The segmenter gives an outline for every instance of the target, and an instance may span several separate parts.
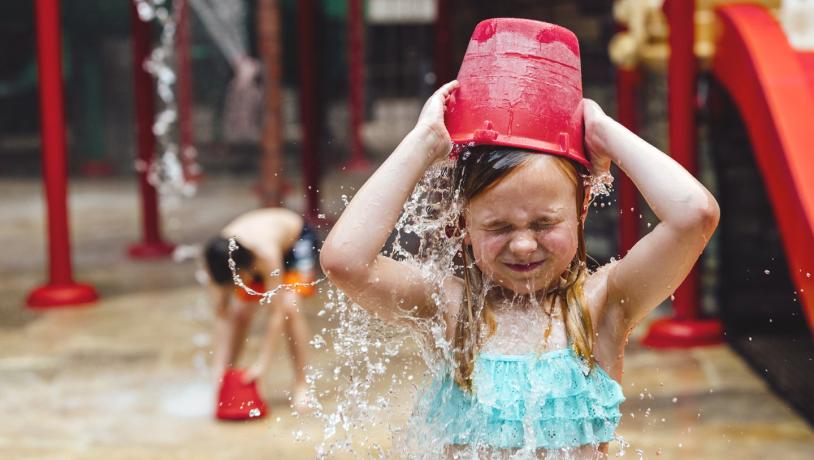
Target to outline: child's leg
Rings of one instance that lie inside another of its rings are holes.
[[[215,352],[214,365],[217,379],[220,379],[227,368],[233,367],[236,363],[245,341],[248,328],[254,312],[254,306],[247,302],[237,301],[229,309],[218,310],[217,314],[215,336]]]
[[[309,332],[305,319],[300,310],[301,304],[301,296],[295,292],[289,291],[285,291],[282,304],[285,317],[285,325],[290,354],[292,361],[295,380],[294,384],[293,401],[296,407],[304,405],[305,392],[307,389],[305,370],[307,358],[307,350]]]
[[[252,381],[265,375],[272,356],[274,352],[274,346],[277,339],[282,334],[285,312],[279,299],[276,298],[269,307],[269,315],[265,333],[261,343],[257,358],[244,374],[244,380],[248,382]]]

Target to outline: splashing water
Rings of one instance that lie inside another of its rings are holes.
[[[590,190],[591,200],[600,196],[609,196],[613,188],[613,183],[614,179],[611,173],[609,171],[596,175],[590,175],[585,177],[585,181],[587,185],[590,185]]]
[[[452,184],[453,160],[436,164],[427,171],[404,206],[404,211],[395,227],[390,248],[385,255],[417,268],[424,280],[434,287],[435,316],[428,319],[417,319],[407,310],[397,311],[398,322],[384,323],[353,302],[341,291],[329,285],[326,304],[317,316],[328,317],[337,327],[323,330],[310,343],[316,348],[331,348],[337,358],[333,368],[309,371],[309,405],[323,426],[323,435],[317,446],[317,457],[330,458],[342,452],[352,453],[354,457],[427,459],[448,458],[464,459],[469,458],[520,459],[537,458],[542,452],[531,445],[518,449],[491,449],[475,443],[463,446],[449,446],[441,436],[438,424],[429,423],[432,402],[425,396],[430,381],[449,375],[453,356],[452,345],[447,339],[442,293],[445,280],[451,274],[462,275],[464,268],[460,253],[464,235],[457,225],[463,207],[459,192]],[[548,459],[607,458],[596,446],[588,445],[575,449],[550,449],[544,453]],[[389,450],[371,441],[369,434],[373,428],[383,424],[389,426],[392,446]],[[414,403],[409,419],[403,422],[393,415],[395,402],[406,393]],[[414,350],[424,366],[403,366],[403,355]],[[525,419],[523,425],[529,445],[534,437],[530,420]],[[596,187],[597,192],[608,193],[610,181],[606,177],[599,182],[606,188]],[[550,314],[538,317],[541,325],[554,321]],[[485,293],[490,287],[487,279],[483,281]],[[485,300],[483,296],[477,302],[482,306]],[[342,200],[347,206],[348,198],[343,195]],[[327,403],[335,398],[336,404]]]
[[[259,304],[269,304],[272,299],[279,291],[284,289],[295,290],[299,288],[314,287],[326,280],[323,277],[310,282],[304,282],[280,284],[270,290],[261,292],[257,291],[246,285],[238,273],[236,263],[232,256],[233,252],[238,249],[236,237],[229,237],[228,250],[228,265],[232,274],[233,283],[242,289],[248,294],[252,296],[257,296],[261,297]],[[273,278],[280,275],[280,271],[276,270],[269,275]]]
[[[396,423],[390,423],[394,447],[386,449],[369,439],[367,429],[382,424],[392,416],[394,394],[414,393],[423,378],[422,370],[395,364],[403,361],[399,356],[408,345],[416,344],[418,353],[431,375],[441,373],[445,359],[450,359],[449,348],[444,335],[445,328],[440,316],[426,320],[416,320],[405,310],[396,313],[402,321],[385,323],[351,301],[338,289],[333,288],[327,291],[328,301],[318,315],[328,316],[338,327],[324,332],[311,343],[318,348],[329,342],[338,359],[335,368],[324,371],[315,370],[309,374],[310,394],[317,395],[317,385],[330,388],[320,391],[323,401],[335,396],[337,403],[329,407],[312,398],[308,403],[323,426],[323,437],[317,448],[318,458],[329,458],[343,451],[374,458],[419,458],[428,453],[437,459],[441,447],[430,435],[420,440],[410,435],[416,432]],[[391,249],[386,253],[389,257],[416,266],[428,282],[440,289],[445,274],[456,268],[455,260],[463,235],[447,236],[448,230],[456,225],[459,212],[457,196],[451,192],[451,163],[442,163],[431,168],[417,186],[404,208],[404,212],[396,225]],[[442,298],[437,294],[434,301],[440,306]],[[347,196],[341,199],[347,205]]]
[[[133,0],[140,19],[145,22],[156,21],[161,29],[159,43],[153,50],[143,64],[144,69],[155,78],[157,93],[159,97],[159,110],[156,115],[152,130],[156,137],[160,151],[155,159],[148,164],[136,162],[136,171],[147,173],[147,180],[161,195],[190,197],[194,195],[197,188],[196,184],[188,179],[186,172],[198,172],[201,168],[195,160],[197,153],[191,146],[180,153],[177,141],[177,103],[175,95],[176,76],[175,35],[177,23],[177,14],[170,13],[165,0]]]

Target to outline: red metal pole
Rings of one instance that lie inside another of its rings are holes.
[[[364,99],[365,67],[364,56],[365,52],[364,29],[364,14],[362,0],[347,0],[348,16],[347,22],[349,87],[350,135],[350,146],[351,156],[343,168],[353,171],[362,171],[369,170],[372,166],[370,162],[365,156],[361,133],[364,111]]]
[[[625,174],[621,173],[618,182],[618,203],[620,212],[619,221],[619,252],[623,257],[639,239],[639,215],[640,211],[638,193],[634,184]],[[619,68],[617,72],[617,96],[618,118],[619,122],[633,132],[638,132],[638,119],[636,107],[636,87],[638,83],[638,72],[634,69]]]
[[[152,78],[142,65],[150,54],[150,26],[139,18],[134,3],[130,1],[132,34],[134,95],[136,110],[136,121],[138,156],[137,171],[141,196],[143,240],[129,247],[128,253],[132,258],[143,259],[165,257],[172,253],[174,247],[162,240],[159,225],[158,198],[155,188],[148,180],[147,175],[149,167],[153,160],[156,141],[152,129],[155,107],[154,101],[155,95],[154,84]]]
[[[668,105],[670,150],[672,157],[693,175],[697,173],[696,131],[695,120],[696,65],[694,51],[694,22],[695,0],[665,0],[664,7],[670,27],[669,45],[670,53],[668,72]],[[722,339],[722,329],[719,321],[699,319],[699,300],[697,265],[675,292],[673,303],[675,313],[674,317],[654,322],[643,341],[645,345],[656,347],[688,347],[720,343]]]
[[[42,150],[42,162],[47,211],[49,276],[48,283],[31,291],[26,302],[29,307],[40,308],[74,305],[96,301],[98,296],[92,286],[73,282],[68,221],[66,147],[61,60],[59,0],[37,0],[35,4]]]
[[[436,81],[436,88],[455,78],[452,74],[451,51],[451,27],[452,23],[450,14],[452,7],[452,0],[436,0],[435,46],[435,56],[434,54]]]
[[[192,121],[193,101],[193,81],[190,54],[190,9],[188,0],[176,0],[174,6],[177,11],[176,50],[178,66],[178,108],[180,157],[184,170],[184,176],[187,181],[195,181],[200,179],[200,172],[197,168],[195,159],[194,136]]]
[[[318,201],[319,179],[318,146],[320,131],[317,106],[318,84],[315,54],[316,50],[314,36],[315,4],[314,0],[301,0],[297,2],[298,8],[298,38],[300,90],[299,94],[303,137],[302,142],[302,164],[306,201],[305,218],[312,222],[316,222],[319,206]]]

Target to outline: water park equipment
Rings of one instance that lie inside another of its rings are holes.
[[[165,257],[172,253],[174,246],[164,241],[161,235],[158,205],[158,195],[154,184],[149,181],[149,167],[154,160],[156,144],[156,137],[153,129],[155,109],[154,101],[155,95],[155,86],[152,76],[144,69],[143,64],[150,54],[150,26],[140,18],[135,4],[131,4],[131,18],[133,57],[134,98],[136,109],[136,123],[138,158],[137,172],[141,197],[142,225],[142,241],[130,246],[128,253],[132,258],[143,259]]]
[[[68,225],[66,149],[60,45],[59,0],[37,0],[35,5],[41,128],[43,157],[42,164],[47,208],[49,277],[46,284],[33,290],[27,300],[27,305],[34,308],[55,307],[93,302],[99,297],[91,285],[77,283],[73,280],[70,247],[70,237]]]
[[[810,329],[814,330],[814,282],[810,274],[814,268],[814,254],[809,250],[814,242],[814,164],[811,153],[814,148],[814,138],[810,136],[811,122],[814,118],[814,53],[794,50],[780,25],[767,9],[754,5],[726,5],[716,10],[722,32],[712,62],[713,74],[731,97],[743,118],[781,235],[789,273],[805,311]]]
[[[694,49],[695,38],[694,17],[695,6],[693,1],[683,1],[667,0],[663,6],[670,25],[669,43],[670,49],[668,64],[668,91],[669,145],[670,155],[690,173],[697,175],[698,171],[697,158],[696,120],[695,116],[696,68]],[[699,288],[697,265],[675,291],[673,303],[675,314],[672,318],[666,318],[654,321],[642,343],[655,347],[688,347],[721,343],[723,336],[720,320],[701,317],[699,305]]]
[[[682,48],[667,47],[650,37],[639,40],[640,48],[630,48],[644,68],[661,69],[668,54],[684,56],[682,66],[669,65],[670,123],[675,115],[683,126],[671,128],[671,153],[682,161],[695,162],[694,143],[682,143],[676,152],[672,139],[673,135],[695,135],[687,123],[698,108],[706,113],[707,134],[717,178],[721,208],[718,295],[721,316],[728,341],[770,384],[810,419],[814,419],[814,402],[810,390],[813,375],[810,371],[814,322],[814,255],[810,250],[814,240],[814,162],[810,154],[814,146],[809,129],[814,116],[814,54],[808,46],[808,28],[795,38],[797,21],[790,25],[776,19],[794,17],[799,20],[814,16],[814,5],[774,0],[756,0],[738,3],[723,0],[669,1],[664,4],[672,36],[684,37]],[[644,343],[664,347],[703,345],[707,336],[692,328],[680,329],[687,319],[698,318],[698,298],[694,288],[676,295],[676,317],[654,325]],[[707,92],[687,91],[687,85],[695,81],[698,68]],[[625,52],[611,50],[617,64],[622,64]],[[635,17],[657,17],[657,11]]]
[[[219,392],[218,402],[216,410],[216,418],[223,420],[232,420],[237,421],[264,417],[267,413],[267,408],[258,391],[256,381],[245,383],[242,380],[243,371],[236,369],[229,369],[224,374]]]
[[[445,122],[454,144],[461,146],[469,144],[484,144],[516,147],[560,155],[587,166],[591,165],[583,152],[582,87],[578,42],[576,36],[567,29],[548,23],[523,19],[495,18],[480,22],[475,28],[458,74],[459,87],[445,115]]]
[[[814,262],[809,251],[803,250],[814,242],[814,193],[810,186],[812,165],[805,153],[812,149],[806,126],[814,116],[811,107],[814,100],[814,62],[810,51],[793,49],[791,40],[771,11],[785,4],[775,0],[754,1],[741,5],[726,1],[700,0],[693,2],[666,1],[663,6],[670,29],[670,47],[651,38],[637,38],[639,48],[630,47],[628,53],[637,54],[636,60],[651,68],[658,68],[669,52],[670,130],[671,153],[683,164],[695,167],[695,129],[693,119],[696,97],[694,85],[697,66],[709,68],[716,84],[730,95],[743,118],[754,152],[756,163],[768,192],[781,235],[790,274],[808,320],[809,328],[814,330],[814,302],[810,274]],[[682,320],[697,318],[696,276],[676,293],[674,330],[664,327],[667,323],[657,323],[645,342],[655,346],[687,346],[706,343],[705,332],[713,332],[714,325],[707,331],[682,328]],[[611,54],[617,64],[623,65],[626,47],[611,47]],[[634,15],[640,21],[658,16],[656,11]],[[635,29],[659,30],[658,26],[638,24]]]

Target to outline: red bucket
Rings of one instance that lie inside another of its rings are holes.
[[[267,412],[266,406],[259,394],[255,381],[248,383],[242,383],[242,371],[235,369],[230,369],[225,372],[219,392],[218,406],[216,412],[216,418],[223,420],[244,420],[264,417]]]
[[[455,94],[455,100],[446,110],[445,123],[457,150],[468,146],[484,144],[514,147],[564,156],[589,167],[583,148],[582,87],[580,57],[577,38],[571,31],[556,25],[532,20],[509,18],[494,18],[480,22],[473,32],[457,78],[461,85]]]

